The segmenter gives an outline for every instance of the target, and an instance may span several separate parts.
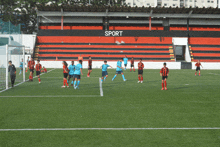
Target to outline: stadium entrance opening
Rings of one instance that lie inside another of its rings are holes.
[[[176,61],[185,61],[185,52],[186,46],[181,46],[177,45],[179,46],[174,46],[174,50]]]

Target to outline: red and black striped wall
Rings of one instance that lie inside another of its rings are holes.
[[[220,38],[212,37],[191,37],[189,40],[190,48],[190,52],[192,59],[192,61],[197,61],[198,59],[202,62],[220,62]]]
[[[81,54],[86,60],[90,56],[95,60],[117,60],[127,55],[128,59],[132,57],[136,59],[143,58],[143,60],[160,61],[172,61],[173,56],[170,52],[170,48],[172,48],[172,38],[170,37],[164,38],[161,41],[160,37],[108,37],[99,36],[101,37],[91,36],[58,36],[60,37],[52,36],[39,36],[37,37],[39,49],[39,58],[45,60],[53,60],[57,59],[64,60],[75,60]]]
[[[189,32],[185,31],[172,31],[154,30],[150,31],[146,30],[123,30],[106,32],[102,30],[51,30],[39,30],[37,38],[37,45],[39,48],[39,52],[38,57],[42,60],[76,60],[80,53],[86,60],[90,56],[95,60],[117,60],[127,55],[128,58],[134,57],[136,59],[142,58],[144,60],[149,61],[170,62],[174,61],[173,49],[172,40],[173,37],[189,37],[189,43],[191,51],[192,60],[195,61],[199,59],[204,62],[220,62],[220,34],[215,31],[193,31]]]

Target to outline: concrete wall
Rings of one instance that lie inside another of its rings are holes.
[[[41,61],[42,66],[45,66],[47,68],[62,68],[62,61]],[[200,63],[205,67],[200,69],[213,70],[219,70],[220,68],[220,63],[214,62],[204,62]],[[161,69],[163,66],[163,62],[143,62],[145,67],[143,68],[146,69]],[[181,69],[181,62],[167,62],[167,67],[170,69]],[[105,62],[102,61],[93,61],[93,69],[98,68]],[[117,61],[109,61],[108,64],[114,68],[116,68]],[[89,62],[85,61],[83,63],[83,68],[86,69],[88,68],[88,63]],[[192,69],[195,70],[196,68],[195,66],[196,62],[192,62]],[[129,60],[127,67],[127,69],[130,69],[130,62]],[[136,70],[137,68],[137,67],[138,61],[134,64]],[[68,65],[72,64],[71,63],[71,61],[67,61]],[[78,61],[75,61],[74,65],[78,64]],[[124,67],[124,62],[123,65]]]
[[[220,68],[220,63],[216,62],[201,62],[203,68],[200,69],[213,70],[219,70]],[[40,63],[47,68],[62,68],[62,61],[41,61]],[[143,68],[146,69],[161,69],[163,66],[163,62],[143,62],[145,67]],[[181,62],[167,62],[167,67],[170,69],[181,69]],[[20,64],[20,62],[23,57],[21,56],[16,55],[12,55],[11,58],[12,61],[15,66],[18,67]],[[92,64],[93,69],[96,69],[101,67],[101,65],[105,62],[101,61],[93,61],[93,66]],[[117,64],[117,61],[110,61],[107,63],[115,69]],[[84,61],[83,64],[83,68],[86,69],[88,68],[88,61]],[[192,62],[192,69],[195,70],[196,68],[195,66],[196,62]],[[134,64],[135,68],[136,70],[138,66],[138,61],[137,60]],[[28,56],[31,56],[29,55],[25,55],[25,61],[26,65],[24,66],[27,66],[27,62],[26,61]],[[127,69],[130,69],[130,62],[129,60],[127,67]],[[71,61],[67,61],[68,65],[72,64],[71,63]],[[74,65],[78,64],[78,61],[75,61]],[[124,64],[123,62],[123,66],[124,68]]]
[[[62,68],[62,61],[41,61],[42,66],[45,66],[47,68]],[[163,66],[163,62],[143,62],[145,66],[144,70],[145,69],[161,69]],[[179,62],[167,62],[167,65],[169,69],[181,69],[181,63]],[[104,65],[104,62],[102,61],[93,61],[92,67],[95,68],[100,68],[103,63]],[[114,68],[116,68],[117,62],[118,61],[109,61],[108,64]],[[86,61],[83,62],[83,67],[84,69],[88,68],[88,62]],[[138,65],[138,61],[134,63],[135,69],[137,69]],[[127,67],[129,70],[130,68],[130,62],[129,60]],[[71,61],[67,61],[68,65],[72,64],[71,63]],[[78,61],[75,61],[74,65],[78,64]],[[124,66],[124,63],[123,64]]]
[[[35,44],[36,36],[36,35],[20,34],[16,35],[10,34],[12,35],[8,34],[1,34],[0,37],[6,37],[10,39],[9,43],[11,44],[9,45],[18,45],[16,46],[24,45],[26,50],[33,50]],[[0,49],[1,50],[5,49],[5,46],[1,46]],[[0,54],[2,54],[1,51]],[[12,40],[13,38],[13,42]],[[5,51],[4,52],[5,54]]]
[[[205,69],[206,70],[215,70],[213,69],[218,70],[220,69],[220,63],[218,62],[201,62],[201,64],[203,67],[204,68],[201,67],[201,70]],[[195,63],[196,65],[196,62],[192,62],[192,69],[196,70],[194,69],[196,69]]]

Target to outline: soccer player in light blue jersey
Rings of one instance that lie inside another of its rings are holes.
[[[20,67],[19,65],[20,69],[20,70],[19,74],[20,76],[23,70],[23,58],[21,62],[20,63]]]
[[[114,77],[113,76],[112,81],[115,79],[118,74],[122,74],[122,77],[124,81],[126,81],[125,77],[123,73],[122,68],[123,68],[122,65],[123,58],[121,58],[117,63],[116,73]]]
[[[74,75],[75,69],[74,61],[72,61],[72,64],[68,67],[69,71],[69,75],[67,83],[69,83],[70,79],[73,78],[73,81],[71,82],[71,86],[73,86],[73,83],[75,79]]]
[[[82,69],[82,60],[79,60],[79,65],[78,63],[75,67],[74,77],[75,75],[74,88],[75,89],[79,88],[80,81],[81,77],[82,74],[83,76]],[[78,79],[78,83],[77,81]],[[76,84],[77,82],[77,86]]]
[[[107,68],[109,67],[113,68],[111,66],[107,64],[107,61],[104,61],[104,64],[101,66],[102,70],[102,81],[101,79],[102,83],[104,78],[104,82],[108,76]]]
[[[125,56],[123,59],[125,68],[126,71],[126,69],[128,59],[126,55]]]

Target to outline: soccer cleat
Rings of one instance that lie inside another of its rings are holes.
[[[136,82],[139,83],[140,83],[140,81]]]
[[[73,86],[73,84],[70,85]]]
[[[40,81],[39,84],[41,83]]]
[[[63,88],[65,88],[65,86],[60,87]]]
[[[66,87],[69,88],[69,86]]]
[[[75,89],[79,89],[78,85],[77,87],[76,85]]]
[[[143,81],[140,82],[143,83]]]
[[[163,90],[164,90],[164,88],[160,89]]]
[[[127,79],[124,79],[124,81],[127,81]]]
[[[74,84],[74,89],[76,89],[76,86]]]
[[[165,89],[166,90],[167,90],[166,86]]]
[[[114,81],[114,79],[111,80]]]

